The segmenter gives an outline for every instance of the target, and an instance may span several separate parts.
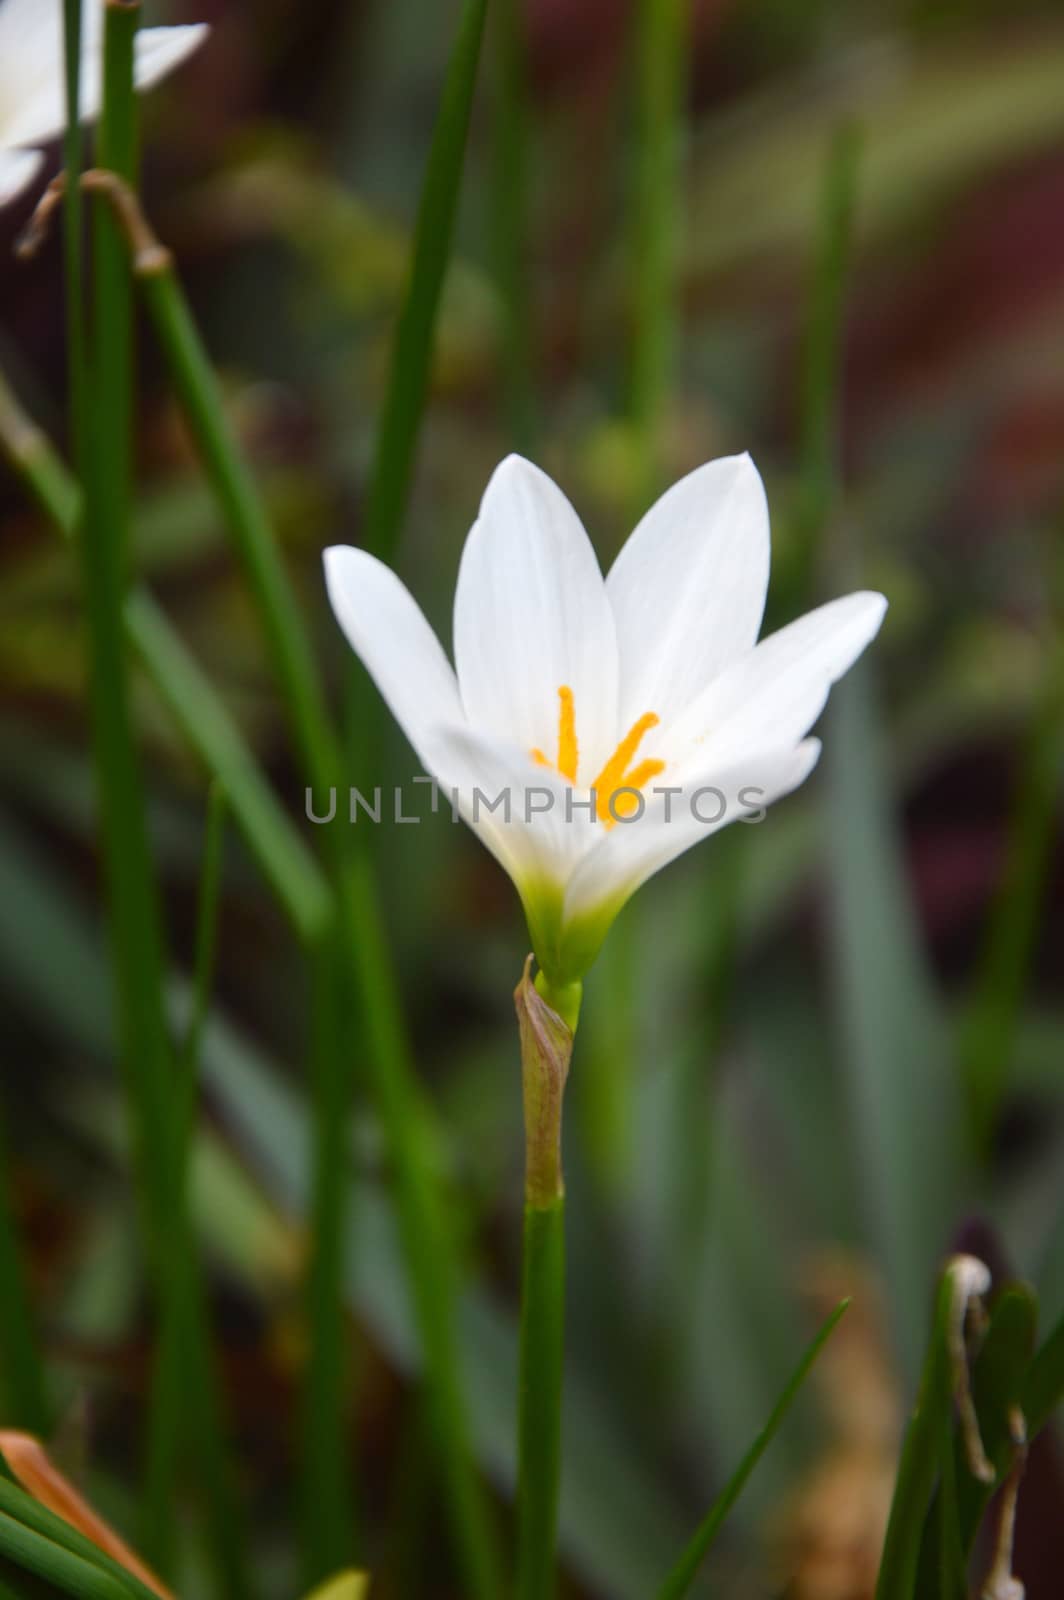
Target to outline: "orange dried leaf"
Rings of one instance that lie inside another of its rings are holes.
[[[163,1600],[177,1600],[175,1596],[108,1524],[98,1515],[74,1486],[53,1464],[40,1442],[32,1435],[14,1430],[0,1430],[0,1449],[11,1471],[21,1486],[38,1501],[77,1530]]]

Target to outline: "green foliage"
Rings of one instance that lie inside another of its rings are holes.
[[[559,1490],[557,1571],[566,1594],[725,1593],[756,1600],[766,1516],[802,1493],[863,1411],[846,1375],[879,1362],[903,1406],[924,1371],[897,1476],[879,1600],[961,1599],[1017,1457],[1018,1415],[1033,1440],[1064,1397],[1064,1248],[1060,998],[1043,954],[1055,937],[1061,710],[1055,586],[1059,459],[1054,383],[1053,203],[1062,132],[1060,26],[1036,4],[1024,30],[980,6],[960,24],[930,5],[734,8],[721,32],[703,7],[641,3],[631,38],[552,8],[470,0],[444,17],[400,1],[250,27],[234,7],[230,60],[241,59],[240,132],[187,117],[190,78],[161,91],[148,194],[182,272],[144,277],[144,386],[132,407],[130,289],[120,232],[70,185],[65,216],[73,469],[4,385],[0,441],[31,502],[69,542],[51,549],[7,481],[0,635],[0,959],[7,1026],[0,1257],[3,1420],[43,1430],[85,1396],[95,1424],[80,1449],[90,1495],[162,1558],[183,1600],[352,1596],[368,1592],[500,1594],[494,1543],[516,1550],[520,1096],[509,996],[524,953],[518,912],[445,811],[417,828],[327,834],[302,822],[304,784],[400,781],[410,759],[367,717],[349,770],[324,671],[337,644],[320,595],[319,548],[359,538],[413,573],[430,615],[444,612],[459,546],[492,463],[530,440],[585,515],[604,561],[653,487],[711,455],[750,446],[768,478],[776,560],[770,626],[858,581],[884,587],[893,605],[876,657],[833,697],[821,775],[758,828],[735,830],[647,887],[589,978],[568,1123],[564,1426],[527,1396],[528,1430]],[[0,1593],[126,1596],[146,1592],[67,1524],[0,1481]],[[957,1368],[948,1278],[928,1336],[924,1310],[937,1264],[977,1208],[1011,1261]],[[46,269],[8,277],[2,363],[56,435]],[[132,173],[129,8],[117,8],[99,158]],[[836,1312],[790,1372],[826,1246],[840,1251],[854,1311],[827,1347]],[[561,1225],[534,1239],[547,1389],[556,1390]],[[955,1397],[965,1374],[993,1482],[975,1476]],[[147,1272],[128,1200],[133,1171],[145,1228],[166,1241]],[[999,871],[997,779],[1018,754]],[[218,810],[201,851],[208,785],[240,835],[223,853]],[[555,1578],[543,1535],[525,1592],[547,1593]],[[81,292],[82,221],[94,229],[92,294]],[[483,38],[491,46],[492,96],[476,107]],[[66,164],[80,169],[82,134],[71,120]],[[1056,1581],[1023,1571],[1032,1600]]]

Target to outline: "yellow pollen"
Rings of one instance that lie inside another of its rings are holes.
[[[645,734],[660,723],[656,713],[647,712],[640,717],[621,741],[592,785],[596,795],[596,812],[599,819],[607,828],[612,827],[618,818],[630,815],[637,809],[638,802],[634,794],[625,793],[611,806],[614,794],[618,789],[639,790],[651,779],[664,771],[664,762],[653,759],[645,759],[629,772],[629,767]]]
[[[607,761],[591,787],[595,792],[597,817],[608,830],[620,819],[630,816],[637,810],[639,802],[636,793],[625,792],[614,798],[618,790],[639,791],[652,779],[665,770],[665,763],[658,759],[644,759],[629,769],[646,732],[660,724],[656,713],[647,712],[636,721]],[[558,751],[554,770],[571,783],[576,784],[579,751],[576,735],[575,704],[572,688],[564,685],[558,689],[559,705]],[[553,765],[542,750],[535,746],[530,754],[537,765],[549,768]]]
[[[575,785],[578,766],[578,749],[575,726],[575,708],[572,688],[562,685],[558,691],[560,705],[559,716],[558,751],[557,769],[562,776]]]

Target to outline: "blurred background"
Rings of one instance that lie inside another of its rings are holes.
[[[856,1298],[813,1383],[732,1517],[704,1593],[854,1600],[871,1595],[902,1420],[913,1391],[939,1258],[961,1243],[1038,1287],[1047,1326],[1064,1311],[1064,863],[1060,835],[1064,450],[1064,22],[1050,0],[692,0],[683,48],[678,190],[661,194],[672,282],[648,475],[639,382],[646,197],[662,179],[645,161],[634,9],[620,0],[523,0],[522,209],[514,219],[512,67],[490,20],[416,471],[395,561],[446,641],[458,553],[494,462],[518,446],[566,488],[607,565],[656,483],[714,456],[748,448],[765,477],[774,524],[773,624],[858,583],[884,590],[892,605],[880,640],[824,720],[825,758],[812,781],[757,828],[735,827],[667,869],[629,908],[590,980],[568,1097],[569,1331],[562,1539],[567,1597],[646,1597],[761,1424],[818,1318],[845,1291]],[[347,659],[320,582],[323,546],[357,541],[420,185],[457,17],[455,4],[191,0],[167,19],[211,21],[210,43],[145,103],[145,203],[180,268],[339,704]],[[129,1190],[102,919],[76,566],[0,466],[0,965],[3,1093],[13,1206],[62,1419],[56,1453],[115,1521],[132,1528],[154,1332]],[[193,1186],[241,1486],[270,1597],[295,1592],[294,1459],[307,1189],[308,971],[258,867],[228,830],[215,1004],[205,1043]],[[518,1059],[510,998],[527,942],[512,886],[472,837],[440,815],[415,828],[376,828],[372,841],[420,1079],[445,1135],[439,1154],[465,1263],[462,1326],[477,1452],[508,1516],[522,1171]],[[389,1162],[356,1064],[348,1273],[357,1543],[378,1595],[458,1595],[416,1378],[417,1355],[389,1203]],[[229,706],[311,844],[303,787],[253,609],[146,329],[141,340],[135,555],[140,571]],[[139,681],[136,705],[175,972],[192,964],[207,780],[153,689]],[[36,420],[65,442],[61,254],[54,238],[29,266],[12,258],[34,197],[0,215],[0,366]],[[815,331],[842,139],[854,192],[838,397],[840,493],[818,478]],[[1020,1509],[1018,1570],[1034,1600],[1060,1593],[1064,1481],[1049,1439],[1035,1452]],[[202,1594],[200,1535],[193,1497],[175,1505],[188,1596]],[[363,788],[409,777],[414,758],[390,727]]]

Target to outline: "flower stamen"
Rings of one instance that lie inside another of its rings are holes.
[[[621,741],[592,785],[596,798],[596,812],[599,819],[607,828],[613,827],[616,821],[633,813],[639,803],[634,793],[624,793],[614,803],[613,798],[617,790],[641,790],[649,780],[664,771],[665,763],[657,759],[645,759],[629,771],[629,766],[647,732],[660,724],[658,716],[652,712],[647,712],[640,717]]]
[[[658,715],[647,711],[635,722],[601,770],[591,787],[595,795],[597,819],[608,829],[635,812],[639,803],[636,791],[642,790],[649,781],[665,770],[665,763],[661,759],[645,758],[634,767],[630,766],[646,733],[660,724]],[[575,702],[572,689],[564,684],[558,689],[559,705],[558,751],[555,764],[537,746],[530,752],[536,764],[554,770],[575,786],[577,776],[579,751],[576,733]]]

